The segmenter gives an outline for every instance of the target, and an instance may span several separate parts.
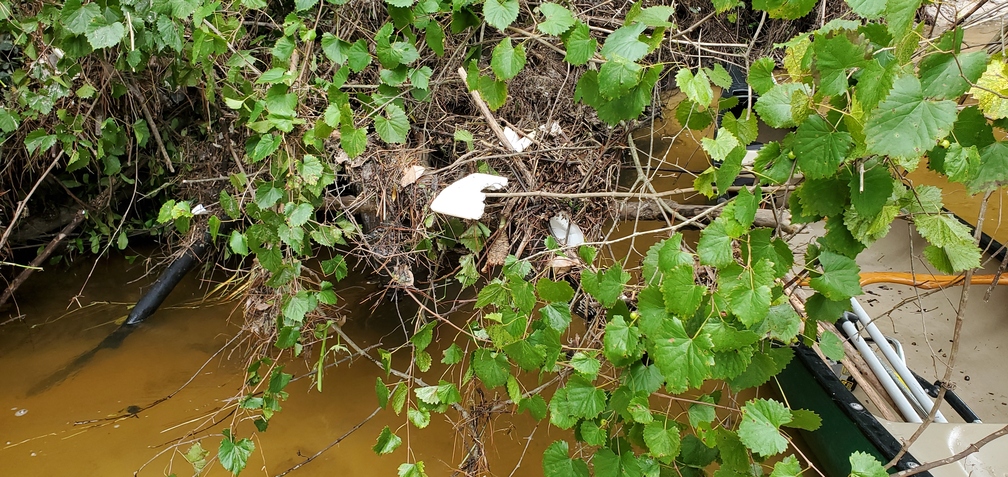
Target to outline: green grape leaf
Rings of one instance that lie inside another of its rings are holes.
[[[829,323],[834,323],[841,318],[843,312],[848,310],[850,306],[850,302],[846,300],[838,301],[831,300],[827,298],[822,294],[817,292],[810,296],[806,302],[806,311],[810,319],[817,321],[823,321]]]
[[[386,142],[392,144],[405,144],[410,128],[410,122],[403,109],[394,103],[390,103],[385,108],[385,115],[375,117],[374,122],[375,129],[379,136]]]
[[[581,437],[587,445],[599,446],[603,445],[607,438],[606,432],[600,428],[598,424],[593,421],[586,420],[581,423],[579,429]]]
[[[367,144],[367,136],[366,129],[362,128],[355,128],[349,124],[345,124],[340,128],[341,136],[340,145],[350,158],[355,158],[364,152]]]
[[[670,459],[678,456],[680,450],[681,440],[679,430],[673,421],[665,420],[657,420],[649,423],[644,426],[643,434],[644,440],[652,456],[661,459]]]
[[[809,284],[815,289],[831,300],[840,301],[862,293],[860,285],[859,268],[855,261],[848,257],[828,251],[824,251],[817,257],[823,269],[822,275],[811,279]]]
[[[627,61],[620,57],[614,57],[601,66],[598,74],[599,92],[607,99],[616,99],[623,96],[639,83],[642,75],[643,69],[640,65],[634,62]]]
[[[518,0],[485,0],[483,11],[486,22],[499,30],[503,31],[517,19],[519,12],[519,4]]]
[[[742,145],[733,134],[724,128],[720,128],[715,135],[715,140],[705,137],[701,139],[701,144],[703,148],[708,154],[713,162],[725,162],[730,154]]]
[[[822,418],[814,412],[806,409],[791,409],[792,421],[785,425],[788,427],[811,431],[816,431],[822,426]]]
[[[67,30],[76,35],[84,34],[93,20],[101,15],[101,9],[97,3],[92,2],[82,6],[80,0],[69,0],[64,3],[60,13],[60,19]]]
[[[245,438],[238,440],[234,440],[229,429],[224,429],[224,438],[221,442],[218,451],[218,459],[224,468],[236,476],[246,467],[248,458],[255,448],[255,444],[251,439]]]
[[[776,85],[758,98],[754,108],[764,122],[769,126],[780,129],[790,128],[796,126],[795,120],[792,111],[792,99],[798,92],[808,94],[808,87],[800,83],[785,83]]]
[[[564,33],[578,22],[570,10],[558,4],[546,2],[539,5],[539,10],[545,18],[545,20],[537,24],[537,29],[546,34],[551,35],[558,36]]]
[[[874,456],[865,452],[858,451],[850,455],[849,460],[851,467],[850,477],[886,477],[889,475],[882,463],[877,460]]]
[[[569,303],[574,295],[574,291],[570,284],[566,281],[554,281],[544,277],[540,279],[536,282],[536,290],[540,298],[547,302]]]
[[[817,3],[816,0],[753,0],[753,9],[763,10],[767,12],[771,18],[781,19],[796,20],[807,15]]]
[[[955,103],[947,100],[937,102],[924,99],[920,81],[916,77],[908,75],[896,80],[886,99],[879,103],[875,113],[869,117],[865,130],[867,148],[870,153],[910,158],[919,157],[934,146],[937,141],[945,137],[950,131],[956,119],[957,108]]]
[[[388,426],[385,426],[377,439],[376,443],[372,448],[375,453],[379,455],[383,455],[393,453],[402,443],[402,439],[392,432]]]
[[[445,35],[443,27],[435,19],[430,19],[424,31],[425,34],[424,38],[427,45],[434,52],[436,56],[441,57],[444,55],[444,41]]]
[[[837,131],[819,115],[812,115],[799,126],[794,137],[794,151],[797,157],[797,163],[800,170],[804,172],[807,178],[818,179],[832,176],[836,174],[837,167],[841,165],[853,144],[851,135],[846,132]]]
[[[578,373],[588,379],[595,379],[602,365],[598,359],[580,351],[574,354],[570,361],[571,367]],[[608,326],[607,328],[607,337],[608,335]]]
[[[910,30],[913,25],[917,11],[920,7],[922,0],[888,0],[886,3],[886,18],[888,22],[889,31],[894,37],[898,38],[903,36]]]
[[[951,215],[945,214],[914,214],[913,221],[920,235],[933,245],[940,247],[957,243],[972,243],[973,240],[970,228]]]
[[[1008,64],[1003,58],[991,60],[983,73],[976,83],[976,86],[970,89],[969,94],[976,98],[979,107],[986,115],[992,119],[1008,118],[1008,94]]]
[[[370,52],[368,50],[368,45],[366,41],[362,39],[359,39],[350,46],[346,53],[348,61],[348,65],[353,72],[358,73],[364,70],[371,63],[372,59]]]
[[[443,357],[441,362],[448,365],[452,365],[461,362],[463,358],[463,354],[461,349],[456,343],[452,343],[452,345],[447,348],[443,351]]]
[[[787,407],[778,401],[763,399],[755,399],[742,406],[743,418],[739,426],[738,435],[744,445],[755,453],[765,457],[775,455],[783,452],[787,449],[788,443],[785,437],[780,433],[779,428],[793,419]]]
[[[528,410],[531,416],[537,421],[542,419],[546,416],[547,410],[547,406],[543,397],[537,394],[528,397],[521,400],[518,406],[518,412],[522,412]]]
[[[597,40],[591,37],[589,28],[585,23],[578,21],[573,28],[564,41],[565,46],[567,51],[565,55],[565,61],[573,65],[578,66],[586,64],[595,54],[598,47]]]
[[[624,286],[631,277],[628,273],[623,270],[620,264],[618,264],[603,271],[595,272],[588,270],[583,271],[581,277],[581,284],[586,292],[605,306],[609,308],[615,304],[623,290]]]
[[[348,60],[347,51],[351,46],[351,44],[340,39],[330,33],[323,33],[321,41],[323,52],[327,58],[337,65],[343,65]]]
[[[700,110],[703,111],[713,103],[714,95],[710,82],[705,72],[701,68],[695,76],[688,68],[683,68],[678,71],[675,78],[677,87],[692,101],[700,106]]]
[[[110,23],[102,16],[94,17],[88,25],[85,34],[87,40],[95,50],[106,48],[110,48],[116,45],[125,37],[126,31],[125,27],[122,23],[117,21]]]
[[[732,242],[733,238],[730,233],[733,227],[726,218],[719,217],[702,231],[700,237],[697,247],[700,262],[705,265],[711,265],[717,267],[723,267],[733,262]]]
[[[813,43],[813,50],[816,56],[816,68],[821,72],[820,89],[825,96],[834,96],[843,94],[847,89],[848,81],[847,76],[850,69],[863,67],[868,63],[865,59],[866,53],[863,47],[853,44],[846,35],[837,35],[829,38],[816,34]]]
[[[1008,183],[1008,142],[1004,141],[998,141],[983,148],[980,152],[980,164],[974,179],[969,182],[967,189],[972,194],[982,191],[994,189]]]
[[[797,458],[793,455],[789,455],[774,464],[773,470],[770,475],[770,477],[799,477],[802,473],[802,468]]]
[[[762,385],[768,381],[783,370],[793,357],[794,353],[792,349],[788,347],[783,347],[779,348],[771,348],[763,352],[753,355],[750,363],[746,368],[744,372],[736,377],[729,380],[730,387],[733,392]]]
[[[826,357],[835,361],[840,361],[844,356],[844,350],[842,344],[842,340],[834,333],[830,331],[824,331],[819,339],[819,346],[823,353]]]
[[[587,464],[581,459],[572,459],[569,455],[569,447],[567,441],[554,441],[546,450],[543,455],[543,474],[553,477],[589,477],[590,473]]]
[[[415,463],[403,463],[398,467],[397,472],[398,477],[427,477],[424,467],[424,461],[419,461]]]
[[[626,375],[626,384],[633,393],[639,393],[650,394],[655,392],[660,388],[664,381],[660,371],[655,365],[645,365],[638,361],[631,366]]]
[[[617,56],[621,57],[631,62],[635,62],[643,58],[649,52],[649,46],[645,43],[639,40],[639,36],[643,33],[646,27],[643,23],[633,23],[629,25],[625,25],[612,32],[607,38],[602,48],[601,53],[606,59],[611,59]]]
[[[525,47],[519,43],[517,48],[513,47],[509,37],[505,37],[493,50],[491,61],[491,67],[498,79],[503,80],[507,80],[512,78],[518,74],[524,67],[526,63],[526,54]]]
[[[640,332],[636,326],[629,326],[622,316],[617,315],[606,325],[603,340],[603,352],[606,358],[612,362],[620,362],[631,356],[635,355],[638,347],[640,336]],[[598,372],[597,365],[594,373]]]
[[[946,152],[942,161],[942,171],[946,174],[950,180],[955,182],[966,183],[975,178],[980,165],[980,155],[976,146],[963,147],[960,143],[952,143]]]
[[[694,270],[692,264],[686,264],[677,267],[665,273],[661,288],[666,310],[684,319],[693,315],[699,307],[707,289],[694,283]]]
[[[987,68],[987,61],[988,57],[986,51],[976,51],[957,55],[940,52],[934,53],[924,58],[920,63],[920,78],[924,96],[940,99],[955,99],[968,91],[972,83],[976,83]]]
[[[981,251],[971,243],[955,243],[941,247],[937,247],[933,245],[928,245],[925,249],[923,253],[926,259],[940,271],[947,274],[956,274],[971,268],[975,268],[980,266]]]
[[[733,113],[727,112],[722,119],[722,127],[730,132],[744,145],[750,144],[757,139],[759,131],[758,121],[755,114],[748,110],[744,110],[737,119]]]
[[[886,4],[886,0],[846,0],[846,2],[855,13],[867,19],[873,19],[878,18],[881,14],[885,12]]]
[[[764,95],[776,85],[773,74],[776,67],[774,60],[769,57],[761,57],[750,65],[748,77],[748,82],[758,95]]]
[[[532,371],[540,367],[544,361],[545,357],[545,353],[540,346],[535,346],[527,340],[519,340],[507,345],[503,348],[509,357],[522,369],[528,371]]]
[[[649,348],[649,355],[662,373],[666,380],[666,386],[673,392],[683,392],[691,388],[698,388],[710,375],[710,368],[715,364],[710,351],[712,345],[708,335],[698,335],[695,339],[689,336],[680,320],[675,317],[664,321],[659,329],[647,337],[651,342]]]
[[[493,388],[505,385],[509,374],[509,364],[506,356],[502,353],[498,353],[488,349],[482,348],[475,351],[472,358],[472,368],[477,377],[489,388]]]
[[[491,110],[497,110],[506,102],[508,91],[506,82],[495,80],[493,77],[480,75],[478,88],[480,95],[486,102],[488,106]]]
[[[571,322],[571,314],[569,305],[566,303],[552,303],[540,308],[539,312],[548,327],[558,331],[565,331]]]
[[[675,13],[675,8],[668,5],[657,5],[638,10],[634,9],[627,13],[625,23],[639,22],[651,27],[674,27],[673,23],[669,22],[669,18]]]
[[[770,337],[784,343],[788,343],[796,337],[800,331],[802,323],[801,318],[790,304],[786,303],[770,307],[767,317],[767,321],[770,329],[769,332]]]
[[[565,387],[567,404],[571,415],[586,419],[593,419],[599,415],[605,409],[606,401],[606,395],[604,391],[595,387],[590,381],[578,375],[574,375],[569,380]]]
[[[850,183],[850,195],[851,203],[860,215],[869,216],[878,214],[889,200],[894,188],[893,178],[883,163],[864,171],[863,175],[855,173],[852,177]]]

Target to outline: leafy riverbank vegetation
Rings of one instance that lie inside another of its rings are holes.
[[[970,274],[982,257],[971,230],[943,211],[941,188],[910,184],[907,173],[926,166],[976,194],[988,195],[1008,178],[1008,99],[1008,71],[1002,50],[963,44],[963,28],[980,19],[962,11],[950,29],[923,21],[921,0],[776,1],[596,2],[532,2],[521,0],[318,0],[0,1],[0,144],[5,266],[19,273],[13,250],[61,242],[47,235],[60,228],[69,239],[64,256],[124,249],[140,236],[155,236],[180,245],[209,235],[221,248],[216,260],[240,263],[247,276],[246,329],[258,344],[232,427],[214,445],[220,465],[238,475],[254,448],[251,432],[265,432],[286,397],[285,356],[311,356],[322,388],[324,366],[337,352],[359,355],[384,367],[374,390],[380,405],[420,430],[440,413],[450,414],[463,437],[464,473],[487,473],[485,425],[502,413],[525,413],[572,434],[551,444],[540,460],[546,476],[702,475],[716,463],[716,474],[790,476],[817,471],[805,456],[790,455],[789,432],[818,427],[818,416],[770,398],[739,400],[736,393],[769,382],[790,360],[797,341],[837,354],[836,335],[819,333],[818,321],[832,322],[860,290],[856,256],[904,216],[930,244],[922,255],[939,271]],[[333,311],[347,267],[349,253],[383,276],[392,291],[421,305],[407,344],[370,354],[342,332]],[[629,139],[629,132],[663,115],[697,131],[711,132],[700,144],[710,161],[688,190],[656,190]],[[475,171],[505,176],[510,186],[490,199],[481,220],[461,220],[430,211],[431,200],[447,185]],[[633,216],[634,208],[652,207],[667,224],[640,264],[609,260],[609,223]],[[788,210],[794,224],[825,223],[826,234],[802,256],[793,254],[784,227],[756,220],[759,209]],[[437,310],[457,309],[442,287],[449,280],[478,289],[471,320],[458,326]],[[549,233],[548,220],[559,213],[580,225],[589,242],[574,248]],[[790,132],[745,163],[746,147],[757,140],[758,122]],[[852,475],[884,477],[885,463],[859,453],[850,457]],[[743,72],[753,90],[742,98],[719,95],[734,82],[725,64]],[[389,454],[403,444],[400,429],[384,428],[374,452]],[[815,291],[797,312],[790,292],[804,278]],[[698,193],[715,203],[685,210],[672,199]],[[426,476],[424,461],[408,460],[398,470],[401,476]],[[687,99],[665,111],[657,98],[676,89]],[[208,455],[199,444],[185,451],[200,472]],[[426,351],[434,339],[456,341],[441,357]],[[428,377],[435,359],[462,371]],[[525,150],[502,136],[505,127],[528,139]],[[681,229],[703,229],[695,246],[684,241]],[[668,411],[686,397],[688,413]],[[628,190],[617,186],[628,174],[635,180]],[[584,322],[583,333],[569,330],[574,319]],[[735,185],[740,175],[756,178],[747,186]],[[318,258],[321,271],[305,266]]]

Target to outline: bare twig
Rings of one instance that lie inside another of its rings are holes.
[[[949,388],[960,343],[964,316],[974,269],[969,269],[965,273],[959,304],[956,314],[951,347],[944,375],[941,381],[941,387],[933,405],[927,416],[909,440],[905,442],[895,457],[887,464],[887,468],[893,466],[905,455],[916,440],[921,436],[932,421],[937,413],[946,393]],[[977,221],[974,232],[974,243],[978,244],[982,234],[984,220],[988,201],[993,191],[988,191],[983,198],[980,207]],[[911,475],[924,471],[920,470],[923,466],[908,470],[906,475]]]
[[[20,201],[16,210],[3,234],[0,238],[0,249],[2,249],[6,244],[10,234],[14,228],[29,200],[42,182],[64,155],[64,151],[60,150],[53,160],[36,182],[32,188],[22,201]]]
[[[276,475],[275,477],[282,477],[292,472],[309,463],[331,448],[338,444],[353,433],[359,429],[373,418],[380,412],[382,408],[378,407],[367,417],[331,443],[303,461],[297,464],[281,473]]]
[[[971,444],[961,451],[951,456],[934,461],[925,463],[917,467],[894,474],[897,477],[904,477],[917,474],[961,460],[971,454],[978,452],[983,446],[996,439],[1003,436],[1008,435],[1008,425],[1007,425]]]
[[[174,174],[175,172],[171,159],[167,152],[158,128],[148,107],[145,100],[135,85],[129,82],[127,86],[130,93],[139,104],[145,119],[148,124],[151,133],[155,141],[169,171]]]
[[[472,90],[470,93],[471,97],[480,110],[492,130],[501,142],[505,148],[511,151],[518,152],[504,134],[503,130],[500,126],[498,121],[482,98],[477,90]],[[467,75],[466,71],[464,67],[459,67],[458,72],[464,87],[468,88]]]

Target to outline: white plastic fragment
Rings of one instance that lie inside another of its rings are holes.
[[[535,136],[534,132],[524,136],[520,135],[515,131],[509,127],[504,127],[504,134],[513,150],[517,152],[522,152],[533,144],[532,140]]]
[[[571,222],[565,217],[561,215],[557,215],[550,219],[549,226],[553,236],[563,247],[575,247],[585,243],[584,234],[577,224]]]
[[[194,215],[203,215],[208,214],[208,210],[205,208],[203,204],[198,204],[191,209],[191,213]]]
[[[422,166],[418,165],[412,165],[404,168],[403,176],[400,183],[401,187],[405,187],[414,183],[421,177],[426,169]]]
[[[541,132],[551,137],[554,137],[562,134],[563,132],[562,128],[558,121],[554,121],[548,125],[548,131],[547,129],[547,125],[540,125],[538,129]]]
[[[431,204],[431,210],[443,214],[466,219],[478,219],[482,217],[485,209],[485,195],[482,191],[486,189],[497,190],[507,186],[508,178],[489,174],[473,173],[451,184],[439,193]]]
[[[20,409],[16,411],[14,415],[17,417],[20,417],[26,415],[28,411],[27,409]]]

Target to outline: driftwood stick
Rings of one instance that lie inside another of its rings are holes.
[[[482,98],[477,90],[471,90],[470,95],[482,113],[494,133],[502,143],[509,151],[518,152],[504,134],[503,130],[500,126],[498,121]],[[468,89],[467,74],[465,68],[459,67],[458,72],[464,84]]]
[[[175,172],[170,157],[167,152],[156,124],[144,98],[133,84],[129,84],[128,89],[131,94],[140,105],[145,119],[148,124],[151,133],[155,140],[161,154],[169,171],[174,174]]]
[[[74,219],[61,230],[49,243],[42,251],[10,284],[0,298],[0,306],[3,306],[11,297],[17,289],[32,273],[36,269],[50,256],[60,243],[82,223],[86,217],[86,210],[82,209],[75,214]]]

